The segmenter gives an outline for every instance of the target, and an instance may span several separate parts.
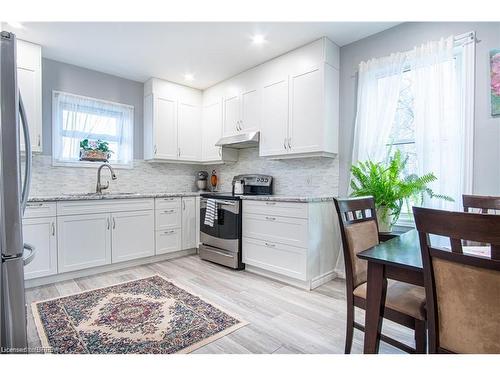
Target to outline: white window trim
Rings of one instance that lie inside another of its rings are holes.
[[[57,110],[55,101],[53,99],[55,94],[66,94],[85,99],[96,101],[103,103],[123,106],[132,110],[132,116],[134,121],[135,110],[134,106],[122,103],[86,96],[75,94],[67,91],[53,90],[51,98],[52,102],[52,125],[51,123],[52,131],[52,166],[84,168],[95,168],[103,162],[97,162],[81,161],[69,162],[59,161],[55,159],[53,149],[54,151],[54,145],[58,142],[57,137],[59,135],[59,131],[55,131],[54,127],[56,123]],[[133,169],[134,165],[134,134],[135,120],[133,124],[130,135],[131,143],[131,148],[132,158],[128,164],[113,164],[109,163],[114,169]]]

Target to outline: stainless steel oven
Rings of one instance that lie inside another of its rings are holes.
[[[200,241],[199,254],[200,258],[230,267],[236,269],[243,269],[241,250],[241,201],[236,197],[225,197],[217,198],[215,194],[213,197],[202,197],[200,201]],[[212,226],[205,224],[205,218],[208,199],[214,199],[216,206],[217,214]]]

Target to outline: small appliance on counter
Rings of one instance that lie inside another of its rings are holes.
[[[208,177],[208,172],[204,171],[199,171],[198,173],[197,171],[196,185],[199,191],[200,192],[207,191],[208,185],[208,181],[207,183]]]
[[[242,260],[242,208],[240,195],[272,195],[273,176],[256,174],[236,175],[232,182],[232,192],[209,192],[201,194],[200,207],[200,239],[199,254],[200,258],[238,270],[245,269]]]

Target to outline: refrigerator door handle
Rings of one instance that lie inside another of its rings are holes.
[[[24,266],[25,266],[32,262],[36,255],[36,251],[34,246],[28,243],[24,243],[24,249],[28,251],[30,253],[26,256],[23,256],[23,262]]]
[[[19,91],[19,110],[23,129],[25,149],[25,162],[24,179],[22,191],[21,206],[22,213],[24,214],[28,199],[30,188],[31,175],[32,161],[32,151],[29,133],[29,128],[28,124],[25,110],[21,95]]]

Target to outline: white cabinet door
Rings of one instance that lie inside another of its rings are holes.
[[[289,93],[288,82],[288,76],[264,85],[262,92],[262,115],[260,139],[260,156],[269,156],[287,154],[288,120],[289,113],[288,100]]]
[[[256,88],[252,90],[244,91],[241,95],[241,114],[240,131],[252,131],[259,130],[260,126],[260,97],[259,92]]]
[[[182,249],[188,249],[197,247],[197,220],[196,201],[196,197],[189,197],[185,198],[182,198]]]
[[[206,105],[203,110],[203,123],[202,136],[203,140],[202,151],[202,161],[221,161],[221,147],[215,145],[222,135],[222,101],[216,101],[216,102]]]
[[[104,265],[111,263],[111,230],[110,215],[106,213],[101,213],[97,214],[90,214],[63,216],[57,217],[58,245],[58,269],[60,273]]]
[[[155,255],[154,211],[149,210],[147,211],[121,212],[111,214],[112,228],[112,263],[120,262]]]
[[[199,161],[201,154],[201,128],[200,130],[201,112],[199,106],[181,102],[179,102],[178,107],[178,152],[179,160],[194,161]]]
[[[321,151],[322,149],[324,129],[324,89],[322,68],[316,67],[290,76],[290,114],[289,137],[290,145],[289,152],[294,154]]]
[[[34,246],[36,253],[32,261],[24,269],[25,279],[29,279],[57,274],[57,248],[56,217],[48,217],[46,218],[31,218],[23,220],[23,237],[25,242]]]
[[[41,61],[41,46],[19,40],[17,42],[17,73],[18,85],[26,112],[27,119],[30,131],[30,139],[32,147],[32,151],[38,152],[42,151],[42,114]],[[24,150],[24,137],[21,128],[21,149]]]
[[[154,99],[154,108],[155,106],[153,123],[154,131],[154,144],[153,157],[156,159],[178,159],[177,119],[177,104],[176,100],[158,97]]]
[[[240,117],[240,95],[235,95],[224,99],[224,109],[223,126],[223,130],[224,136],[234,135],[239,131]]]

